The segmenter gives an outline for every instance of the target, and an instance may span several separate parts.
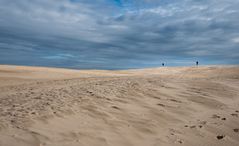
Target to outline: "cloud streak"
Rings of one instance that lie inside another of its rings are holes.
[[[167,62],[167,65],[191,65],[196,59],[205,64],[239,64],[239,58],[238,41],[239,33],[238,27],[239,23],[239,2],[229,0],[184,0],[180,1],[172,0],[164,0],[160,1],[152,0],[117,0],[113,1],[107,0],[35,0],[0,0],[0,63],[7,64],[35,65],[90,69],[119,69],[149,67],[158,66],[163,62]]]

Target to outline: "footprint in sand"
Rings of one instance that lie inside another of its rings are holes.
[[[164,106],[166,105],[159,103],[157,105],[162,107],[166,107]]]
[[[35,115],[37,113],[35,112],[31,112],[32,115]]]
[[[185,125],[184,127],[188,128],[186,127],[188,127],[192,129],[194,129],[198,126],[195,125],[191,126]],[[197,127],[201,128],[204,126],[200,125]]]
[[[180,103],[181,103],[183,102],[178,100],[172,99],[170,99],[170,101]]]
[[[237,128],[233,129],[233,131],[237,133],[239,132],[239,129]]]
[[[178,139],[177,142],[181,144],[184,142],[180,139]]]
[[[225,118],[220,119],[225,121],[227,119]]]
[[[225,136],[226,135],[218,135],[217,138],[218,140],[222,140]]]
[[[189,127],[192,129],[197,127],[194,125]]]
[[[211,118],[217,119],[221,118],[221,117],[215,114],[211,116],[213,117]]]
[[[232,113],[231,115],[235,117],[238,117],[238,114]]]
[[[120,108],[116,106],[110,106],[113,108],[119,110]]]
[[[225,121],[226,119],[224,116],[222,119],[221,116],[215,114],[211,116],[213,117],[211,118],[216,119],[220,119],[221,118],[221,120]]]
[[[194,125],[190,126],[188,125],[184,125],[184,127],[188,127],[192,129],[197,128],[195,127],[201,128],[208,123],[206,122],[208,121],[202,121],[198,120],[199,124],[198,122],[198,125]]]
[[[207,121],[200,121],[200,124],[205,125],[207,124]]]

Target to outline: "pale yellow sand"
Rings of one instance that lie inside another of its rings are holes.
[[[82,71],[62,69],[13,66],[6,66],[2,65],[0,68],[0,146],[172,146],[176,145],[189,146],[239,146],[239,67],[235,66],[193,67],[171,68],[146,69],[122,71]]]

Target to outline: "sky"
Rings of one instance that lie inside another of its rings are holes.
[[[59,67],[81,69],[122,69],[156,67],[161,66],[162,62],[169,66],[189,66],[194,65],[197,60],[200,65],[223,64],[239,64],[239,0],[0,0],[0,64]]]

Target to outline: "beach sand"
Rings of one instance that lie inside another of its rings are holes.
[[[239,66],[214,66],[192,67],[169,67],[149,69],[127,70],[117,71],[83,70],[75,70],[51,68],[0,65],[0,146],[239,146]]]

